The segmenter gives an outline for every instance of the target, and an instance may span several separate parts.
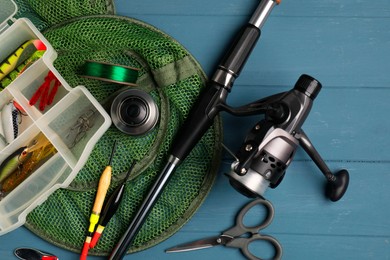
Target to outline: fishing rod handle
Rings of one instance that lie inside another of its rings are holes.
[[[272,9],[278,2],[273,0],[262,0],[251,19],[241,30],[232,43],[232,44],[221,61],[215,73],[208,83],[206,87],[202,92],[194,105],[180,130],[176,136],[172,148],[171,154],[182,161],[185,159],[193,148],[211,126],[213,124],[215,116],[220,112],[221,106],[225,104],[227,96],[231,89],[235,80],[239,75],[256,44],[261,34],[260,28],[261,28]]]

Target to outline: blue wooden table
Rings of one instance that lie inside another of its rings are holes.
[[[324,178],[303,150],[299,150],[283,181],[277,189],[267,191],[266,196],[274,205],[276,213],[273,223],[266,229],[267,233],[277,238],[283,246],[285,259],[390,259],[390,190],[389,148],[390,144],[390,101],[390,0],[347,0],[285,1],[275,8],[262,31],[261,39],[229,96],[229,104],[240,105],[276,93],[290,89],[301,74],[306,73],[318,79],[323,87],[304,126],[306,132],[329,166],[333,170],[344,168],[349,170],[351,178],[349,190],[339,202],[333,203],[323,197]],[[200,63],[208,75],[212,74],[218,61],[226,46],[239,27],[249,19],[257,0],[193,1],[164,0],[158,1],[146,0],[138,1],[116,0],[117,14],[137,18],[161,29],[184,45]],[[125,259],[243,259],[238,250],[220,247],[184,253],[166,254],[163,250],[181,243],[218,234],[233,224],[236,213],[248,200],[232,188],[223,173],[228,171],[232,160],[226,153],[216,183],[206,200],[194,216],[181,230],[159,245],[144,251],[129,255]],[[62,259],[78,259],[78,255],[54,246],[39,238],[23,227],[0,237],[0,259],[15,259],[12,253],[14,248],[24,246],[35,247],[54,253]],[[238,118],[224,114],[224,143],[233,150],[237,150],[247,132],[261,117]],[[89,259],[102,259],[97,256]]]

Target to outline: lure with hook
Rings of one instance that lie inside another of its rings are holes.
[[[22,111],[16,107],[13,101],[9,101],[6,105],[5,104],[1,111],[1,122],[3,131],[3,135],[7,143],[11,143],[14,139],[16,139],[19,134],[19,125],[21,124],[22,116]]]
[[[21,171],[23,163],[28,159],[29,159],[33,152],[36,150],[46,146],[50,143],[46,137],[45,137],[41,131],[29,144],[18,149],[10,155],[1,163],[0,168],[0,183],[4,181],[8,177],[17,169]]]
[[[35,171],[42,161],[48,158],[52,154],[56,153],[56,150],[52,144],[46,139],[47,141],[42,140],[39,146],[37,143],[32,144],[33,150],[28,150],[31,148],[27,147],[29,157],[24,161],[22,169],[18,172],[10,175],[6,178],[2,184],[1,191],[4,195],[14,189],[23,181]],[[40,134],[37,135],[41,137]],[[43,138],[45,136],[42,134]]]
[[[34,151],[46,146],[49,144],[50,144],[50,142],[45,135],[41,132],[40,132],[32,139],[27,147],[28,147],[29,152],[34,152]]]
[[[2,129],[0,129],[0,150],[4,149],[7,145],[7,143],[4,136],[3,135]],[[0,128],[2,128],[1,126]]]
[[[9,190],[11,189],[6,187],[14,186],[17,182],[17,185],[23,180],[27,177],[24,171],[30,171],[31,167],[31,163],[35,163],[47,157],[52,151],[53,147],[49,141],[41,131],[29,144],[28,146],[25,146],[18,149],[5,159],[0,166],[0,181],[2,190]],[[20,179],[21,181],[15,181],[15,179]]]
[[[2,182],[16,170],[21,170],[22,165],[28,158],[30,154],[28,151],[27,147],[21,147],[14,152],[3,161],[0,166],[0,183]]]

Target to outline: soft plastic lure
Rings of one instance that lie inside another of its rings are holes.
[[[5,77],[17,67],[29,58],[35,51],[39,50],[46,49],[45,45],[41,41],[37,39],[35,39],[27,41],[23,44],[13,53],[6,58],[0,65],[0,80],[1,80]]]
[[[47,105],[51,105],[57,92],[59,87],[61,84],[52,71],[49,71],[42,84],[36,91],[33,95],[29,101],[29,105],[33,106],[34,105],[36,104],[39,99],[40,99],[39,108],[41,111],[45,111],[44,110]],[[50,87],[53,86],[52,88]],[[50,89],[50,94],[49,92]]]
[[[0,183],[2,182],[15,171],[17,170],[21,170],[22,165],[26,160],[29,156],[29,154],[27,150],[27,147],[21,147],[14,152],[3,161],[0,166]]]
[[[45,50],[39,50],[35,52],[34,52],[30,58],[29,58],[24,62],[20,65],[18,66],[5,77],[0,81],[0,91],[5,88],[10,84],[22,73],[35,62],[42,57],[45,52]]]

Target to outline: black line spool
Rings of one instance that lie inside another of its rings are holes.
[[[126,89],[118,94],[114,99],[111,105],[110,111],[113,124],[121,131],[127,134],[135,136],[145,134],[154,128],[157,123],[159,116],[159,111],[157,106],[152,97],[146,92],[139,89]]]

